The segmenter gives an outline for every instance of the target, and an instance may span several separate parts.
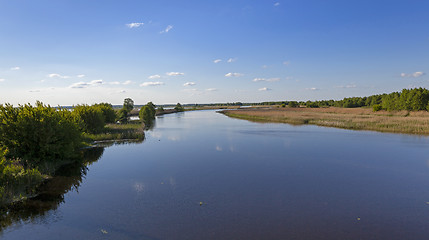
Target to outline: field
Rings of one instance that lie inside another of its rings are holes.
[[[372,109],[364,108],[339,108],[331,107],[329,108],[280,108],[258,109],[245,109],[221,111],[224,114],[231,117],[260,122],[273,122],[286,123],[298,125],[307,124],[311,124],[320,126],[359,130],[370,130],[384,132],[429,135],[429,112],[425,111],[412,112],[406,111],[399,111],[393,112],[383,111],[373,112]]]

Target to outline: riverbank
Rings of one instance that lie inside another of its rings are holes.
[[[309,124],[321,126],[357,130],[367,130],[383,132],[412,134],[429,135],[429,113],[426,111],[411,112],[407,111],[397,111],[393,112],[383,111],[373,112],[372,109],[364,108],[342,108],[331,107],[327,108],[286,108],[254,109],[226,110],[219,112],[230,117],[259,122],[270,122],[285,123],[297,125]]]

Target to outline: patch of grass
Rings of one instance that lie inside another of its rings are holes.
[[[145,127],[143,123],[137,122],[133,122],[126,124],[107,124],[102,132],[98,134],[86,134],[85,137],[91,141],[97,142],[100,141],[106,141],[129,140],[143,140],[145,137],[144,129]]]
[[[368,108],[339,108],[331,107],[329,108],[286,108],[233,110],[221,111],[225,115],[236,118],[259,122],[272,122],[285,123],[297,125],[304,124],[310,124],[322,126],[358,130],[368,130],[384,132],[414,134],[429,135],[429,113],[425,111],[412,112],[406,111],[388,112],[383,110],[375,112]]]

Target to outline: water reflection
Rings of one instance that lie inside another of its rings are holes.
[[[64,203],[64,195],[72,190],[77,192],[88,171],[88,167],[99,159],[102,155],[104,151],[104,147],[95,147],[86,149],[83,152],[82,161],[77,161],[73,163],[65,165],[58,169],[52,179],[47,181],[38,189],[39,195],[26,201],[16,203],[6,208],[0,209],[0,233],[7,227],[19,222],[32,222],[42,220],[44,216],[57,209],[60,204]]]

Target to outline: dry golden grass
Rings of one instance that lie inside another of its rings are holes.
[[[247,109],[222,111],[227,116],[261,122],[277,122],[293,124],[312,124],[322,126],[361,130],[369,130],[385,132],[401,133],[429,135],[429,112],[424,111],[414,112],[403,111],[391,112],[384,111],[374,112],[370,109],[364,108],[337,108],[332,107],[328,108],[283,108],[261,109]]]

